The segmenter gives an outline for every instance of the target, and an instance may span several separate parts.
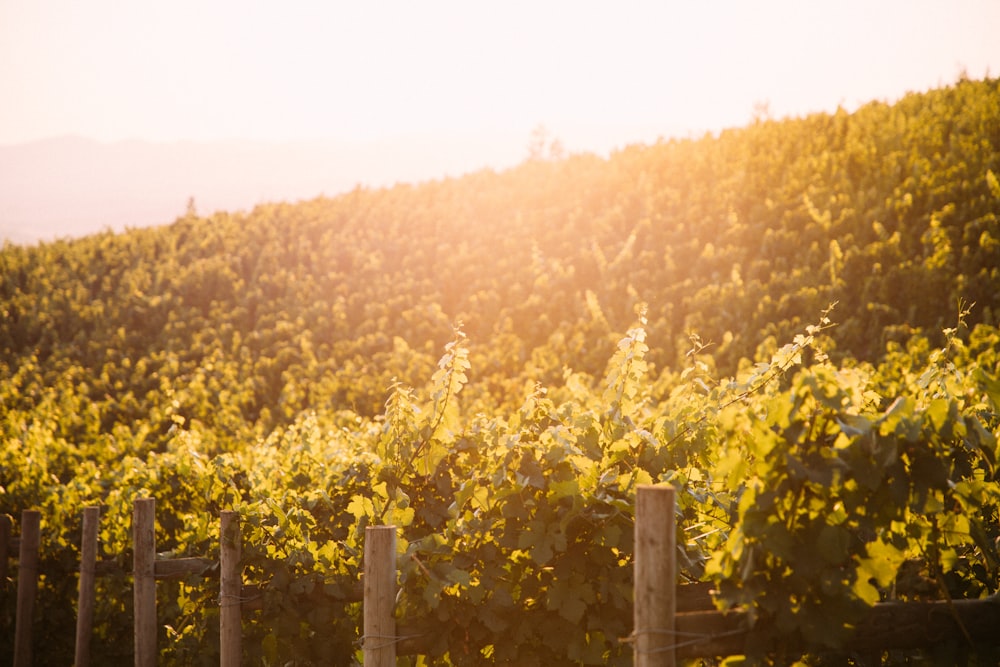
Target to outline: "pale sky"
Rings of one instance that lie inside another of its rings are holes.
[[[892,101],[906,93],[953,83],[963,69],[971,79],[1000,74],[1000,0],[905,0],[580,2],[335,0],[0,0],[0,144],[15,144],[53,136],[76,135],[106,141],[248,139],[272,141],[326,139],[369,141],[416,135],[527,137],[541,123],[571,151],[602,151],[627,143],[655,141],[659,136],[687,136],[748,123],[758,104],[767,103],[773,117],[855,108],[872,99]]]

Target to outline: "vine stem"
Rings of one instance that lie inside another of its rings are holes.
[[[779,365],[777,369],[770,370],[757,385],[752,387],[723,403],[718,407],[720,411],[738,402],[743,401],[758,393],[775,379],[783,375],[794,365],[793,360],[796,354],[791,354],[784,364]],[[808,347],[813,342],[815,334],[835,326],[829,323],[829,315],[838,302],[834,302],[822,311],[819,325],[811,325],[806,328],[807,336],[802,343],[794,343],[793,351],[797,353]],[[687,425],[673,437],[664,444],[668,447],[689,433],[697,426],[708,420],[708,413],[703,415]]]
[[[445,394],[440,403],[441,408],[437,413],[428,433],[413,449],[406,462],[400,471],[400,477],[404,473],[413,469],[417,458],[428,444],[442,423],[453,393],[451,380],[455,370],[453,355],[449,363],[449,367],[446,374]],[[394,501],[390,492],[390,497],[379,513],[378,523],[382,523],[388,510]],[[452,344],[458,343],[458,337]]]
[[[723,403],[719,407],[720,411],[738,402],[744,401],[759,392],[773,380],[787,372],[793,365],[791,361],[787,361],[784,365],[780,366],[777,370],[773,370],[766,376],[762,379],[760,383]],[[708,414],[703,414],[702,416],[687,425],[673,437],[664,444],[668,447],[689,433],[697,426],[708,420]]]

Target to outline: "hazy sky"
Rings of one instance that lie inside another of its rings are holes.
[[[1000,73],[1000,0],[763,1],[555,2],[400,1],[274,0],[0,0],[0,145],[70,134],[108,141],[132,138],[161,141],[230,138],[273,140],[329,138],[367,140],[418,134],[522,136],[525,143],[532,128],[542,123],[571,150],[605,150],[611,146],[746,124],[759,103],[768,103],[773,117],[856,106],[872,99],[894,100],[904,93],[952,83],[964,68],[972,79]]]

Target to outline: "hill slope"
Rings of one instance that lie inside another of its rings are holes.
[[[173,225],[28,247],[6,246],[0,255],[0,303],[4,312],[0,343],[7,384],[23,408],[62,375],[101,416],[88,430],[146,419],[202,383],[218,383],[234,394],[223,401],[210,391],[207,410],[193,397],[190,418],[270,427],[309,407],[350,408],[367,415],[379,411],[391,377],[418,384],[429,372],[454,323],[461,320],[479,358],[474,377],[500,396],[527,380],[558,384],[565,367],[598,375],[639,302],[648,303],[651,359],[660,370],[676,365],[691,332],[698,333],[727,373],[769,338],[786,339],[835,301],[835,355],[878,359],[887,342],[920,330],[932,336],[955,321],[958,299],[976,303],[969,321],[993,323],[1000,284],[1000,82],[987,79],[909,96],[892,106],[874,102],[855,112],[753,124],[715,137],[631,147],[606,160],[591,156],[529,162],[504,173],[480,172],[456,179],[375,191],[361,189],[337,198],[257,207],[251,213],[179,218]]]
[[[246,663],[347,664],[356,654],[360,617],[345,593],[357,582],[365,526],[394,522],[402,537],[400,613],[435,624],[427,653],[450,664],[631,664],[630,623],[634,486],[655,481],[674,485],[685,526],[683,576],[711,580],[724,604],[752,606],[762,628],[789,630],[809,650],[835,649],[873,602],[890,594],[903,561],[920,556],[951,596],[984,597],[998,591],[1000,336],[995,324],[1000,283],[1000,81],[957,85],[846,113],[755,124],[714,137],[632,147],[605,160],[591,156],[529,161],[509,171],[257,208],[246,214],[187,215],[166,226],[0,250],[0,514],[40,507],[46,529],[36,659],[67,664],[82,506],[102,505],[102,556],[120,562],[129,553],[132,498],[157,498],[157,548],[188,556],[218,553],[212,518],[224,507],[239,511],[247,581],[262,587],[263,608],[244,617]],[[210,584],[163,581],[160,662],[179,665],[216,658],[218,599]],[[101,664],[131,663],[127,577],[102,578],[96,645]],[[810,327],[833,301],[835,326]],[[7,600],[0,624],[9,629],[14,600]]]

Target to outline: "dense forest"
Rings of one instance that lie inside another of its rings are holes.
[[[625,147],[608,157],[538,155],[503,173],[488,170],[450,179],[200,217],[193,210],[170,225],[0,250],[0,511],[43,510],[42,662],[67,663],[79,513],[85,504],[102,504],[102,556],[113,559],[127,550],[128,504],[136,493],[156,495],[164,548],[185,554],[211,554],[210,519],[219,509],[235,508],[254,529],[247,536],[246,565],[271,595],[263,612],[245,621],[247,635],[260,638],[246,660],[257,664],[343,664],[354,655],[358,609],[336,591],[356,572],[358,530],[381,519],[401,525],[404,548],[421,567],[403,572],[404,607],[423,618],[463,619],[464,626],[441,633],[433,655],[447,664],[629,664],[628,566],[634,484],[673,482],[684,496],[682,522],[704,525],[686,538],[690,579],[713,578],[723,593],[718,603],[759,605],[761,619],[778,608],[783,593],[825,600],[827,613],[804,603],[792,624],[810,645],[833,649],[858,606],[888,595],[886,567],[874,569],[875,546],[893,568],[916,555],[939,568],[955,594],[978,596],[997,593],[1000,478],[996,473],[1000,363],[1000,79],[958,82],[849,112],[786,119],[756,118],[748,126],[694,138]],[[190,664],[196,655],[212,655],[209,612],[194,583],[172,583],[160,641],[164,664]],[[842,550],[836,584],[805,573],[807,554],[790,549],[786,562],[770,561],[742,546],[756,540],[781,560],[781,539],[827,544],[832,529]],[[128,599],[105,604],[96,645],[104,664],[128,664]],[[9,650],[13,600],[0,609],[0,650]],[[789,535],[778,537],[759,509],[771,501]],[[781,502],[782,486],[817,503],[808,511]],[[295,581],[325,582],[325,588],[296,587]],[[774,584],[775,572],[803,572]],[[124,581],[103,582],[110,597]]]

